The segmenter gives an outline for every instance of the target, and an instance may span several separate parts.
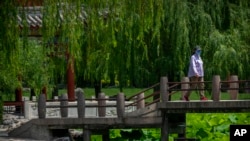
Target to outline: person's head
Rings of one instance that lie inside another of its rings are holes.
[[[193,54],[195,54],[200,56],[201,52],[201,50],[200,46],[196,45],[198,46],[195,46],[194,50],[193,48]]]

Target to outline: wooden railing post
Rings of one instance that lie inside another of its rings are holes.
[[[160,93],[162,102],[167,102],[169,99],[168,84],[168,78],[166,77],[161,77],[160,82]]]
[[[215,75],[214,77],[213,75],[212,86],[212,97],[213,101],[220,101],[220,76],[219,75]]]
[[[117,116],[120,117],[124,117],[125,111],[125,101],[124,94],[122,93],[118,93],[117,98]]]
[[[64,106],[68,106],[68,98],[67,94],[63,94],[62,96],[61,94],[60,102],[60,106],[61,106],[60,110],[61,114],[61,117],[68,117],[68,108]]]
[[[183,77],[181,81],[181,82],[185,82],[184,84],[181,84],[181,90],[182,88],[181,94],[182,92],[182,97],[180,98],[183,98],[186,93],[189,88],[189,84],[187,83],[185,83],[190,81],[189,80],[189,78],[187,77]],[[181,99],[183,100],[185,99]]]
[[[77,97],[77,106],[78,114],[78,118],[84,118],[85,116],[85,100],[84,93],[81,89],[77,89],[75,92]]]
[[[40,119],[44,119],[46,116],[46,98],[44,94],[40,94],[38,100],[38,116]]]
[[[106,113],[106,106],[105,108],[106,104],[105,95],[104,93],[99,93],[98,96],[98,113],[99,117],[105,117]]]
[[[144,108],[145,106],[144,93],[142,93],[137,96],[137,102],[138,100],[137,105],[137,109]]]
[[[232,100],[237,100],[238,99],[239,83],[237,82],[233,83],[230,83],[229,87],[230,85],[229,89],[233,88],[231,89],[233,90],[229,90],[230,98]],[[238,76],[237,75],[233,75],[230,77],[230,81],[238,81]]]

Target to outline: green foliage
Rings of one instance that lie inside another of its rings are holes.
[[[139,86],[147,85],[159,79],[156,73],[166,74],[174,80],[180,80],[181,77],[186,75],[187,66],[191,50],[195,44],[200,44],[204,49],[203,59],[206,65],[206,72],[208,79],[214,74],[228,75],[237,73],[244,78],[248,67],[244,64],[248,63],[248,45],[249,39],[247,36],[249,32],[248,21],[249,14],[248,1],[242,1],[233,2],[229,1],[201,1],[197,2],[191,1],[166,1],[160,0],[138,1],[116,1],[110,0],[104,1],[66,0],[59,2],[56,0],[45,0],[43,6],[43,22],[42,35],[44,46],[49,48],[49,52],[60,53],[54,50],[55,46],[46,44],[56,37],[57,43],[60,44],[59,51],[66,51],[75,58],[77,69],[77,76],[85,78],[82,79],[118,79],[123,87],[129,84],[123,79],[130,79],[130,85]],[[10,43],[15,43],[15,49],[18,38],[16,27],[4,28],[8,32],[1,32],[4,37],[9,40],[2,40],[2,47],[10,46]],[[20,14],[24,17],[26,13],[22,11],[17,12],[13,3],[7,3],[3,2],[1,8],[5,13]],[[23,23],[24,27],[20,34],[24,37],[24,45],[26,46],[28,31],[27,23],[24,19]],[[9,23],[18,24],[11,18],[6,18],[2,20],[10,20],[3,23],[3,27],[10,27]],[[163,58],[165,67],[154,68],[157,64],[158,60]],[[63,64],[58,63],[56,68],[60,67],[62,72],[65,72]],[[232,59],[228,57],[233,49],[235,53]],[[5,33],[10,33],[11,38],[6,38]],[[223,62],[230,60],[227,65]],[[139,80],[135,79],[136,75]],[[114,75],[118,77],[111,77]]]
[[[229,126],[233,124],[250,124],[250,114],[248,113],[226,113],[228,114],[220,113],[202,113],[204,114],[199,113],[199,114],[195,113],[191,113],[186,115],[187,116],[186,123],[187,123],[186,134],[187,138],[196,138],[201,140],[202,141],[228,141],[229,139],[229,130],[230,132]],[[141,129],[143,136],[139,139],[136,140],[147,141],[156,141],[160,140],[161,135],[159,134],[161,133],[160,129]],[[122,136],[121,133],[122,131],[126,131],[126,133],[131,134],[132,133],[132,129],[122,129],[120,130],[116,129],[112,129],[114,130],[110,130],[110,139],[112,140],[116,140],[120,141],[129,140],[128,138]],[[175,134],[169,136],[169,140],[172,141],[177,137]],[[133,140],[133,137],[131,137],[131,140]]]
[[[3,53],[3,54],[1,53],[1,61],[3,61],[3,60],[9,63],[15,62],[15,60],[13,57],[18,49],[18,41],[19,35],[16,16],[18,12],[16,11],[18,10],[15,5],[15,2],[13,1],[3,1],[1,2],[0,3],[0,24],[1,28],[0,37],[0,52],[4,52]]]
[[[144,128],[146,129],[111,129],[110,132],[110,140],[113,141],[123,141],[127,140],[131,141],[135,140],[146,141],[159,141],[160,137],[160,129],[148,128],[149,129]]]
[[[187,125],[187,129],[186,127],[187,133],[187,137],[193,137],[201,139],[203,141],[208,141],[212,140],[219,141],[228,141],[229,139],[229,135],[230,129],[229,131],[229,126],[233,124],[250,124],[250,119],[249,121],[250,114],[248,113],[243,114],[241,113],[230,113],[226,114],[220,113],[208,113],[204,114],[187,114],[187,120],[186,118]]]
[[[184,76],[186,76],[192,48],[196,45],[201,45],[203,50],[202,57],[204,61],[205,69],[206,79],[211,79],[213,75],[217,74],[221,75],[223,79],[229,75],[236,74],[242,79],[248,79],[249,69],[249,48],[250,41],[248,36],[250,31],[249,24],[249,1],[243,0],[238,0],[234,1],[228,0],[209,1],[203,0],[198,1],[180,0],[149,0],[145,1],[123,0],[116,1],[112,0],[98,1],[100,0],[64,0],[59,2],[58,0],[44,0],[41,12],[43,16],[42,28],[38,33],[42,35],[42,46],[47,49],[42,53],[55,55],[49,59],[55,66],[52,74],[54,83],[58,83],[59,79],[63,80],[66,69],[69,64],[74,61],[77,83],[83,83],[82,81],[92,82],[95,80],[109,80],[112,86],[115,80],[119,80],[120,92],[125,86],[144,87],[149,86],[159,81],[159,77],[163,75],[167,75],[171,81],[178,81]],[[3,52],[3,56],[7,54],[8,58],[15,59],[11,57],[19,48],[18,39],[20,34],[23,38],[23,47],[27,47],[28,41],[29,29],[27,21],[22,21],[23,28],[18,33],[16,20],[15,18],[18,13],[24,20],[27,10],[18,8],[13,3],[1,2],[1,9],[3,14],[1,17],[1,24],[3,28],[0,33],[0,46]]]
[[[42,53],[44,50],[41,45],[39,45],[38,41],[34,40],[35,41],[29,41],[27,47],[20,50],[19,57],[20,72],[22,76],[22,79],[26,86],[37,90],[41,90],[44,86],[48,86],[49,82],[49,78],[50,76],[48,71],[54,65],[50,64],[49,65],[48,59],[45,53]]]

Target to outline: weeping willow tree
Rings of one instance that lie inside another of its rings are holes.
[[[159,77],[167,75],[171,81],[179,81],[181,77],[186,76],[187,71],[192,48],[196,45],[200,45],[203,50],[202,56],[204,63],[206,78],[209,81],[213,75],[218,74],[224,77],[234,74],[239,75],[240,79],[248,79],[249,69],[249,32],[249,1],[245,0],[221,0],[211,1],[201,0],[197,1],[189,0],[108,0],[44,0],[41,12],[43,19],[42,27],[41,31],[44,54],[55,57],[49,57],[49,62],[55,65],[54,72],[48,75],[57,83],[56,79],[64,77],[68,67],[73,67],[64,63],[71,62],[74,64],[74,69],[77,84],[84,82],[91,82],[104,80],[109,82],[113,86],[118,80],[121,92],[124,86],[145,87],[151,85],[159,81]],[[18,29],[16,17],[18,6],[15,2],[1,2],[1,27],[6,27],[0,32],[1,48],[3,62],[13,60],[19,45],[17,44],[20,33]],[[21,30],[22,37],[27,36],[29,28]],[[22,48],[26,46],[28,38],[23,38]],[[13,73],[17,74],[17,66]]]
[[[68,50],[79,60],[76,65],[77,76],[81,76],[84,80],[110,80],[111,84],[114,84],[114,80],[118,80],[121,92],[123,87],[128,85],[135,86],[147,86],[159,81],[159,76],[168,75],[171,81],[179,81],[181,77],[186,76],[188,66],[188,62],[192,48],[196,45],[201,45],[203,49],[202,57],[205,63],[206,75],[206,79],[211,79],[212,75],[216,74],[225,75],[236,73],[245,79],[247,67],[243,64],[248,63],[247,54],[249,51],[247,48],[247,36],[249,29],[246,32],[249,14],[248,1],[237,1],[231,2],[230,0],[218,1],[191,1],[187,0],[167,1],[160,0],[138,1],[127,0],[116,1],[112,0],[100,1],[96,0],[86,1],[81,0],[75,1],[68,0],[63,3],[66,7],[54,0],[45,1],[45,8],[47,2],[47,17],[44,18],[46,27],[44,36],[52,38],[56,32],[60,31],[60,35],[65,34],[61,37],[67,37],[68,41],[73,41]],[[59,19],[60,11],[72,11],[72,9],[64,9],[70,5],[74,6],[73,13],[67,12],[64,16],[69,16],[73,24],[68,24],[69,21],[51,20],[55,18]],[[85,17],[84,21],[78,21],[71,17],[77,17],[78,14],[84,12]],[[231,58],[227,61],[231,55],[224,55],[222,54],[235,52],[235,58]],[[244,36],[240,35],[240,31],[244,31]],[[66,30],[70,28],[70,33]],[[240,59],[245,61],[236,61]],[[240,16],[240,19],[235,19]],[[234,65],[234,68],[229,67]]]
[[[108,15],[105,19],[92,15],[91,24],[98,24],[98,35],[89,33],[95,43],[99,43],[96,40],[100,41],[99,34],[101,34],[102,39],[106,40],[107,44],[103,44],[102,51],[104,57],[109,65],[106,66],[110,77],[116,74],[121,86],[125,86],[128,79],[132,86],[145,86],[145,83],[151,83],[155,81],[159,81],[159,77],[163,75],[168,75],[170,80],[179,81],[181,77],[186,76],[188,66],[188,62],[192,48],[196,45],[201,45],[204,52],[202,56],[205,63],[206,79],[211,79],[211,75],[218,74],[224,76],[230,74],[237,74],[245,80],[248,69],[247,67],[249,50],[248,47],[249,40],[246,36],[249,31],[249,27],[245,25],[249,24],[249,2],[245,1],[232,1],[228,0],[208,1],[185,1],[181,0],[173,1],[150,0],[148,1],[90,1],[86,2],[86,6],[99,11],[106,8]],[[100,19],[104,20],[105,30],[99,25],[103,23]],[[222,55],[227,53],[230,55]]]
[[[205,57],[207,57],[206,63],[210,66],[207,70],[209,75],[217,74],[221,75],[223,79],[227,79],[231,75],[238,75],[242,79],[249,79],[248,72],[249,74],[249,65],[247,65],[249,62],[249,37],[246,37],[247,33],[249,35],[249,26],[245,26],[249,24],[249,9],[250,3],[247,1],[226,1],[220,4],[220,9],[222,10],[217,13],[213,13],[212,15],[216,15],[217,19],[217,23],[221,24],[215,24],[215,29],[211,33],[208,38]]]
[[[19,39],[19,35],[16,17],[18,11],[16,8],[15,2],[13,1],[1,1],[0,4],[0,24],[1,28],[0,35],[0,73],[1,73],[0,77],[0,81],[1,85],[0,87],[1,101],[4,93],[13,93],[15,88],[20,87],[21,85],[20,80],[19,82],[18,77],[20,74],[20,67],[15,64],[18,60],[16,54],[19,50],[19,45],[18,43]]]

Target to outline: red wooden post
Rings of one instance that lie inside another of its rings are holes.
[[[18,102],[21,102],[22,100],[22,89],[23,88],[20,87],[16,88],[15,92],[16,98],[15,100]]]
[[[16,88],[15,91],[15,97],[16,95],[15,99],[16,98],[15,100],[18,102],[21,102],[22,100],[22,86],[20,86]],[[18,75],[18,80],[21,84],[21,79],[22,81],[21,76],[21,75]]]
[[[42,94],[44,94],[47,101],[47,89],[45,85],[42,89]]]
[[[42,6],[43,4],[43,0],[17,0],[17,3],[22,6],[26,7],[31,6]]]
[[[75,101],[74,86],[75,88],[74,79],[74,60],[68,53],[67,57],[68,57],[67,72],[67,86],[68,100],[71,101]]]

